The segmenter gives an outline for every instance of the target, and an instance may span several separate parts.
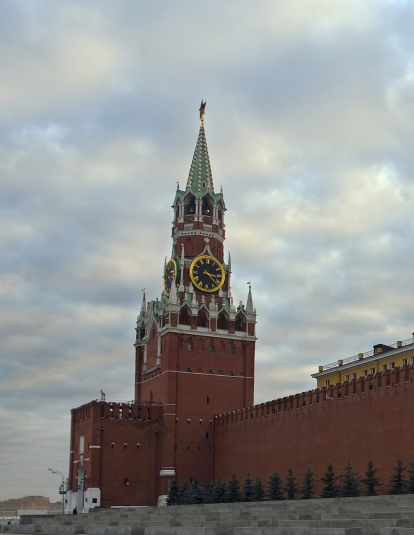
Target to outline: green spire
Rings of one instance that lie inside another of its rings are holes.
[[[209,157],[208,152],[203,121],[202,122],[200,128],[198,137],[191,166],[187,183],[187,191],[190,190],[197,198],[201,198],[208,190],[214,195],[214,188]]]

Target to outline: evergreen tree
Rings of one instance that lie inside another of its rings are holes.
[[[174,478],[171,483],[169,488],[167,497],[166,502],[167,506],[176,505],[177,505],[179,497],[179,487],[178,487],[176,479]]]
[[[206,497],[206,493],[205,489],[198,484],[198,481],[195,477],[192,482],[191,493],[191,503],[194,504],[198,504],[205,503]]]
[[[191,488],[187,481],[185,481],[179,490],[178,499],[177,505],[187,505],[192,503],[192,495]]]
[[[288,500],[291,500],[295,499],[295,496],[299,491],[298,485],[296,483],[296,479],[293,475],[293,473],[292,469],[289,469],[288,472],[287,483],[285,489],[286,494]]]
[[[355,497],[360,496],[360,479],[355,471],[353,473],[353,466],[348,462],[345,468],[344,474],[341,479],[340,487],[341,497]]]
[[[229,502],[238,502],[242,501],[241,491],[239,483],[234,474],[231,479],[227,488],[227,496],[226,501]]]
[[[373,462],[370,460],[368,463],[368,468],[365,474],[365,478],[361,479],[362,484],[365,486],[365,496],[377,496],[376,487],[382,485],[379,478],[375,477],[377,470],[374,470],[373,466]]]
[[[320,481],[324,484],[323,490],[322,488],[321,498],[332,498],[340,496],[340,486],[336,482],[341,476],[335,476],[333,471],[333,467],[330,462],[327,467],[327,471]]]
[[[402,461],[398,459],[397,464],[394,468],[394,473],[390,478],[388,487],[389,489],[389,493],[394,495],[399,494],[405,494],[407,489],[407,482],[404,477],[404,472],[407,468],[402,466]]]
[[[311,469],[308,467],[306,471],[302,480],[302,486],[300,490],[303,499],[310,499],[313,497],[315,489],[313,473]]]
[[[256,478],[256,482],[254,486],[253,485],[253,490],[252,501],[261,501],[265,500],[265,492],[260,478]]]
[[[268,500],[284,500],[285,498],[282,480],[277,472],[270,475],[269,480],[267,486],[267,491],[266,496]]]
[[[244,486],[243,489],[243,501],[248,502],[254,501],[253,500],[253,488],[252,481],[250,477],[250,473],[247,473]]]
[[[206,503],[222,503],[226,502],[227,497],[226,486],[224,482],[223,483],[220,478],[216,481],[211,483],[208,489],[206,496]]]
[[[408,473],[408,479],[406,491],[410,494],[414,494],[414,462],[410,462],[409,464]]]

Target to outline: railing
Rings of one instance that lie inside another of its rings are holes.
[[[360,360],[370,357],[374,356],[375,352],[373,349],[362,354],[364,356],[360,359],[359,355],[355,355],[343,360],[343,364],[341,366]],[[402,345],[398,347],[398,342],[391,344],[387,344],[388,347],[397,348],[406,346],[414,344],[414,337],[401,341]],[[330,363],[323,366],[323,372],[330,369],[339,367],[338,361]],[[380,356],[386,353],[378,353]]]

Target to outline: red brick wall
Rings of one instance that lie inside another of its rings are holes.
[[[86,471],[85,490],[90,487],[99,487],[101,491],[101,506],[120,505],[156,505],[160,493],[158,476],[161,466],[161,450],[164,433],[162,415],[164,409],[160,406],[132,405],[130,414],[126,403],[122,405],[122,418],[119,404],[105,403],[94,401],[72,412],[72,434],[76,452],[71,456],[70,477],[71,490],[77,491],[77,476],[80,463],[73,462],[79,459],[79,436],[85,436],[85,448],[83,465]],[[100,447],[90,448],[91,445]]]
[[[406,465],[414,459],[414,414],[412,408],[414,403],[413,368],[406,365],[403,370],[396,369],[383,375],[359,379],[352,382],[281,399],[254,407],[250,410],[224,415],[215,420],[215,446],[214,475],[228,481],[234,473],[242,483],[249,471],[253,477],[260,477],[264,483],[273,471],[277,471],[285,480],[287,471],[290,467],[299,481],[308,466],[313,470],[316,480],[325,475],[327,463],[332,463],[336,474],[340,474],[348,460],[360,475],[364,476],[368,461],[372,460],[384,484],[379,491],[386,494],[389,478],[397,461],[400,457]],[[338,399],[338,386],[342,396]],[[368,386],[372,379],[372,391]],[[307,401],[303,407],[303,397]],[[334,399],[324,401],[325,397]]]

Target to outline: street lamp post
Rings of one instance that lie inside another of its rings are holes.
[[[66,492],[65,489],[65,484],[64,477],[63,473],[60,472],[52,469],[50,468],[47,469],[53,473],[53,474],[57,474],[61,476],[62,478],[62,492],[61,490],[62,496],[62,514],[64,514],[64,501]]]

